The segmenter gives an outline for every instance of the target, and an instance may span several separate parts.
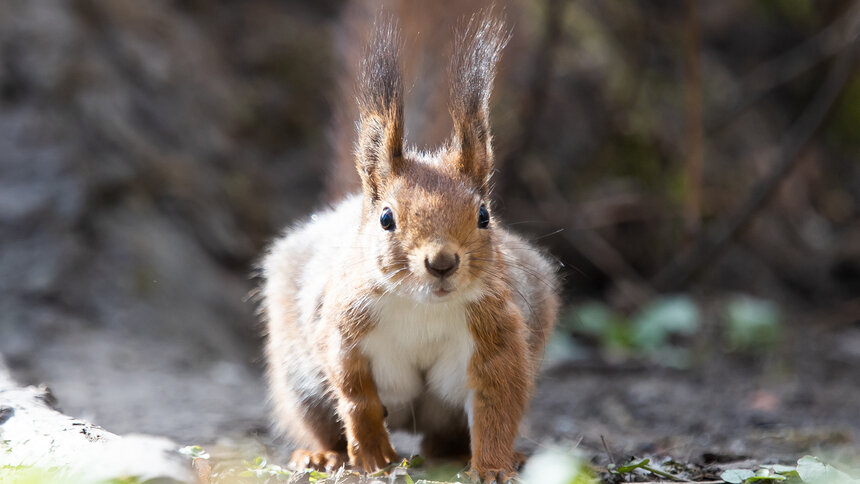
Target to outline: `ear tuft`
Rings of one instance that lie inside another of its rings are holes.
[[[356,150],[356,163],[365,193],[375,200],[378,199],[380,187],[384,181],[398,170],[402,164],[403,150],[403,84],[400,63],[400,54],[402,47],[399,27],[393,17],[380,15],[375,22],[373,36],[367,48],[361,64],[357,101],[359,106],[358,139]]]
[[[488,181],[492,170],[493,160],[489,119],[489,102],[497,64],[501,56],[501,51],[510,39],[511,35],[503,20],[495,16],[492,8],[488,8],[472,16],[464,29],[457,35],[449,71],[450,83],[450,110],[454,123],[454,131],[451,142],[453,149],[458,150],[460,155],[457,159],[458,168],[473,179],[483,190],[487,190]]]

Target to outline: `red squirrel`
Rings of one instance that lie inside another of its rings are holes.
[[[360,69],[358,96],[359,114],[355,161],[362,189],[330,209],[315,214],[274,242],[263,262],[262,306],[267,325],[266,356],[268,377],[277,425],[300,449],[293,457],[300,467],[329,468],[340,465],[346,451],[350,465],[373,472],[399,459],[389,440],[388,428],[423,433],[421,452],[427,456],[471,455],[472,471],[482,480],[506,481],[517,471],[514,442],[559,305],[556,267],[536,247],[502,227],[492,208],[490,186],[494,163],[488,104],[497,63],[510,33],[488,10],[473,17],[457,36],[450,64],[450,111],[454,124],[449,140],[435,152],[423,152],[404,144],[400,33],[393,20],[379,20]]]

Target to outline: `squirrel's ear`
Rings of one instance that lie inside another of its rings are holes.
[[[356,165],[361,179],[364,192],[374,200],[379,199],[379,192],[383,182],[402,167],[403,159],[403,84],[400,65],[400,53],[402,46],[399,29],[392,17],[385,18],[379,17],[376,22],[373,37],[362,61],[359,80],[358,104],[360,113],[358,123],[358,140],[356,148]]]
[[[510,38],[510,33],[503,21],[494,17],[490,8],[471,17],[466,27],[457,35],[449,68],[450,86],[450,101],[449,108],[455,125],[449,147],[458,154],[452,158],[460,171],[469,176],[483,191],[487,191],[493,167],[492,139],[489,122],[489,100],[497,64],[502,50]]]

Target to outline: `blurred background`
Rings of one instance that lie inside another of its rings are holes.
[[[595,452],[662,453],[705,462],[732,456],[787,456],[815,448],[856,453],[860,436],[860,76],[857,63],[860,2],[833,0],[679,1],[514,0],[497,2],[514,31],[504,54],[492,103],[496,153],[495,212],[511,228],[546,248],[563,266],[565,305],[521,444],[525,449],[560,441]],[[361,44],[380,2],[262,0],[0,0],[0,351],[19,382],[49,385],[63,410],[118,432],[146,432],[203,445],[229,436],[270,442],[260,358],[261,334],[253,298],[255,262],[280,230],[357,186],[349,154],[353,140],[352,85]],[[382,1],[402,19],[407,45],[407,141],[428,148],[443,142],[451,128],[446,112],[445,56],[456,22],[487,4],[479,1]]]

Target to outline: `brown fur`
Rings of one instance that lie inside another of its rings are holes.
[[[296,455],[307,466],[333,465],[333,454],[346,450],[351,464],[371,472],[398,458],[389,441],[386,425],[424,432],[423,452],[436,455],[455,454],[471,449],[473,470],[482,478],[512,476],[517,462],[513,444],[530,395],[546,339],[558,310],[557,284],[551,263],[525,241],[501,228],[493,215],[487,228],[478,227],[479,207],[489,208],[489,180],[493,165],[488,102],[496,62],[508,36],[501,23],[487,12],[471,21],[458,41],[451,67],[451,112],[455,128],[448,144],[438,153],[425,154],[403,147],[403,84],[399,71],[400,38],[391,20],[380,23],[362,68],[356,166],[362,180],[362,196],[350,198],[278,240],[264,262],[263,307],[268,318],[267,360],[269,381],[279,425],[295,443],[308,449]],[[431,273],[429,263],[437,260],[456,261],[455,269],[443,277]],[[387,419],[382,393],[393,403],[409,398],[413,415],[407,415],[400,403]],[[395,225],[386,230],[380,226],[380,213],[391,212]],[[398,358],[406,362],[404,368],[379,366]],[[469,353],[444,354],[459,344]],[[408,390],[421,377],[425,390]],[[432,378],[434,371],[453,380],[449,382]]]

